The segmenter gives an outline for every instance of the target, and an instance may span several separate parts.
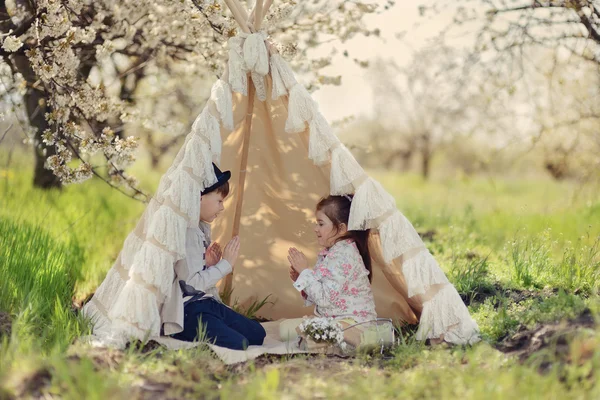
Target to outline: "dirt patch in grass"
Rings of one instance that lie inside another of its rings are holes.
[[[469,294],[459,293],[463,301],[468,306],[477,303],[482,303],[487,299],[493,297],[504,298],[511,303],[515,303],[518,304],[529,299],[539,299],[549,297],[558,293],[558,289],[552,288],[548,288],[541,290],[518,289],[514,289],[502,287],[500,283],[494,283],[480,288],[474,294]],[[495,304],[495,308],[499,307],[500,302],[498,300]]]
[[[519,327],[518,331],[498,344],[496,348],[504,353],[518,357],[521,362],[536,362],[540,371],[544,372],[551,368],[556,362],[567,363],[575,361],[580,363],[592,357],[599,341],[598,337],[591,337],[577,342],[577,350],[571,347],[575,338],[581,335],[584,330],[594,328],[596,325],[591,311],[587,309],[577,317],[566,322],[539,324],[531,330],[523,325]],[[572,360],[573,349],[578,355],[578,360]]]
[[[105,369],[116,369],[123,359],[124,355],[122,351],[108,348],[82,347],[72,347],[68,354],[67,359],[74,362],[78,362],[84,357],[91,360],[96,370]]]
[[[526,300],[532,299],[536,299],[547,298],[554,295],[558,294],[558,289],[554,288],[547,288],[542,290],[514,289],[502,289],[501,294],[508,299],[513,303],[520,303]]]
[[[332,355],[314,354],[273,355],[266,354],[257,358],[251,363],[245,363],[235,364],[227,368],[228,372],[235,374],[240,374],[256,369],[263,369],[272,366],[279,368],[290,368],[302,364],[310,364],[312,370],[328,370],[349,362],[349,358]]]
[[[437,236],[437,231],[435,230],[428,230],[424,231],[418,232],[419,235],[423,241],[434,241],[436,234]]]
[[[12,324],[10,315],[7,313],[0,311],[0,337],[5,336],[3,335],[10,336],[11,334],[11,330]]]
[[[15,398],[42,398],[44,389],[50,384],[52,377],[50,370],[46,368],[40,368],[23,377],[15,387],[13,391]],[[7,394],[6,398],[10,399],[13,394]]]
[[[145,354],[161,348],[166,349],[166,347],[157,342],[153,340],[149,340],[148,342],[144,343],[138,340],[126,343],[125,351],[132,348],[136,348],[140,353]]]

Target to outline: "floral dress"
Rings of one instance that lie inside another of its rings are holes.
[[[315,315],[322,317],[329,317],[337,319],[351,318],[357,322],[363,322],[376,319],[375,305],[370,283],[368,277],[369,273],[366,269],[362,258],[354,241],[350,240],[342,240],[320,253],[316,266],[312,270],[308,269],[301,272],[293,286],[302,293],[307,305],[315,305]]]

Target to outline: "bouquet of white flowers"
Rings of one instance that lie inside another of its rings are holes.
[[[315,317],[303,321],[298,328],[302,334],[316,343],[327,343],[333,345],[339,345],[342,350],[346,350],[346,344],[344,341],[344,336],[341,325],[331,318],[321,318]]]

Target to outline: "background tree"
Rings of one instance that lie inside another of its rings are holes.
[[[549,49],[561,49],[590,62],[600,64],[600,0],[554,0],[550,1],[528,0],[461,0],[449,2],[444,0],[439,0],[423,4],[418,8],[423,17],[444,12],[454,12],[454,17],[449,26],[442,30],[442,36],[459,31],[460,27],[475,28],[476,37],[472,56],[481,61],[488,61],[490,66],[494,64],[499,66],[505,61],[511,59],[522,59],[528,55],[527,49],[533,47],[543,47]]]
[[[594,137],[600,126],[600,115],[598,111],[600,63],[600,2],[588,0],[546,1],[460,0],[456,2],[438,1],[422,5],[420,10],[423,17],[454,11],[454,17],[451,23],[443,29],[438,40],[458,35],[467,43],[469,54],[465,59],[463,75],[467,79],[476,75],[482,78],[480,88],[490,105],[488,113],[492,118],[500,147],[511,150],[516,157],[521,157],[526,152],[535,149],[542,153],[540,163],[556,180],[571,176],[590,176],[589,172],[596,164],[588,157],[581,157],[574,163],[576,155],[593,148]],[[585,159],[592,163],[584,167],[581,162]],[[573,172],[575,163],[579,172]]]
[[[371,76],[375,111],[375,123],[370,132],[370,142],[379,159],[389,164],[395,159],[400,160],[401,165],[406,168],[414,156],[419,154],[420,172],[425,179],[429,177],[431,170],[431,160],[437,149],[457,136],[468,136],[472,131],[472,118],[476,111],[473,107],[475,92],[463,84],[461,76],[462,60],[461,53],[441,44],[416,52],[408,66],[400,67],[394,61],[378,60],[374,65]]]

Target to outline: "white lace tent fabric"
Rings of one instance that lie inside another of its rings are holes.
[[[186,228],[198,223],[201,191],[216,181],[211,164],[214,160],[224,170],[230,170],[232,191],[226,202],[226,209],[213,226],[213,238],[224,245],[235,233],[242,238],[241,257],[225,287],[233,289],[232,298],[243,307],[268,296],[270,303],[258,312],[259,316],[270,319],[301,317],[309,313],[289,281],[287,251],[291,245],[303,250],[309,258],[316,258],[317,245],[312,230],[315,203],[325,194],[354,194],[349,226],[353,230],[372,229],[374,233],[371,244],[382,257],[375,260],[373,285],[378,315],[419,325],[417,339],[435,338],[458,344],[472,343],[478,340],[478,328],[458,294],[409,221],[396,207],[394,198],[375,180],[368,175],[336,136],[308,92],[296,79],[289,65],[274,49],[265,34],[252,26],[240,4],[232,0],[227,2],[243,32],[229,40],[229,59],[225,74],[213,85],[210,100],[197,118],[173,164],[162,178],[158,189],[138,224],[125,241],[122,251],[102,284],[84,310],[94,321],[94,335],[106,341],[122,342],[130,337],[143,339],[160,335],[161,324],[168,322],[163,312],[163,305],[170,300],[172,283],[177,279],[173,266],[179,260],[185,258]],[[261,0],[251,15],[264,16]]]

